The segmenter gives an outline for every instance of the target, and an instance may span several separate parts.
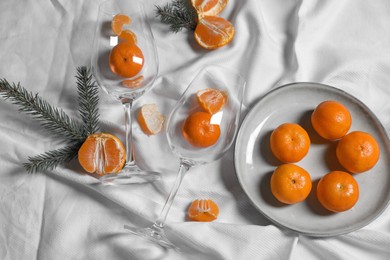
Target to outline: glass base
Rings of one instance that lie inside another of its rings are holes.
[[[100,182],[104,185],[118,185],[135,184],[148,183],[156,181],[161,179],[161,174],[156,172],[144,171],[140,169],[136,166],[125,166],[121,171],[115,174],[111,174],[105,175],[99,178]]]
[[[178,247],[177,247],[169,241],[165,234],[163,229],[154,224],[153,226],[145,228],[140,228],[132,227],[128,225],[124,225],[124,228],[130,232],[130,233],[141,237],[149,240],[165,248],[169,249],[173,249],[179,251],[180,251]]]

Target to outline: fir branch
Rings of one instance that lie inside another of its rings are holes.
[[[66,163],[70,161],[77,156],[78,151],[82,143],[83,142],[78,142],[78,143],[65,147],[55,150],[49,151],[39,155],[33,157],[29,157],[28,160],[30,162],[22,164],[28,173],[35,173],[39,171],[52,170],[61,164]]]
[[[159,16],[162,23],[170,25],[170,30],[175,33],[179,32],[184,28],[190,30],[195,30],[196,26],[197,16],[196,10],[192,6],[189,0],[174,0],[170,3],[169,3],[163,7],[156,6],[156,16]]]
[[[31,115],[40,122],[43,127],[57,135],[66,138],[71,143],[85,138],[83,125],[80,123],[71,119],[63,110],[53,107],[46,101],[37,94],[34,95],[18,84],[12,83],[12,85],[5,79],[0,79],[0,94],[5,100],[10,99],[12,103],[19,106],[19,111],[24,112]]]
[[[81,116],[84,126],[85,133],[87,136],[91,134],[99,131],[99,116],[98,105],[99,99],[98,92],[99,94],[98,88],[93,80],[91,72],[85,67],[78,67],[77,70],[77,86],[78,92],[79,112]]]

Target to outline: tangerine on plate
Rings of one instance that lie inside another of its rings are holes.
[[[284,123],[279,126],[272,131],[270,138],[270,147],[272,152],[277,159],[285,163],[293,163],[299,161],[305,157],[309,150],[310,144],[310,140],[309,136],[304,128],[297,124],[291,123]]]
[[[206,15],[209,16],[215,16],[219,14],[225,7],[227,4],[228,0],[191,0],[192,5],[196,10],[199,16],[202,17]]]
[[[120,42],[115,46],[112,49],[110,53],[109,60],[110,70],[111,68],[112,72],[120,76],[130,78],[135,76],[142,70],[144,63],[144,57],[141,49],[134,44],[129,43],[124,41],[125,42]]]
[[[210,199],[195,199],[191,204],[188,210],[187,215],[190,220],[196,221],[209,222],[214,220],[218,217],[219,211],[218,205],[212,200]]]
[[[329,100],[321,103],[316,107],[311,116],[311,122],[314,129],[320,136],[327,140],[335,140],[340,138],[347,134],[351,126],[352,122],[352,118],[350,113],[348,109],[342,104],[336,101]]]
[[[199,90],[196,94],[197,100],[201,107],[206,111],[211,114],[215,114],[223,108],[227,102],[227,94],[223,91],[221,91],[217,89],[205,89],[203,90]]]
[[[333,212],[340,212],[345,211],[351,209],[355,205],[358,200],[359,196],[359,188],[358,184],[354,178],[349,173],[342,171],[332,171],[321,178],[317,185],[317,197],[321,205],[327,209]]]
[[[122,31],[123,25],[132,23],[131,22],[131,18],[128,16],[124,14],[118,14],[114,16],[112,20],[111,25],[112,30],[115,34],[119,36],[120,35]]]
[[[138,121],[141,128],[145,134],[149,135],[153,135],[158,133],[162,130],[164,121],[165,119],[164,115],[160,114],[157,108],[157,104],[146,104],[141,107],[141,108],[138,114]]]
[[[207,49],[215,49],[223,46],[229,43],[233,38],[235,31],[233,26],[230,22],[225,19],[221,17],[213,16],[206,16],[200,19],[195,29],[194,35],[195,39],[199,45]]]
[[[271,184],[271,191],[277,200],[283,203],[288,204],[294,204],[305,200],[311,191],[312,185],[310,174],[304,169],[294,164],[282,164],[275,169],[271,177],[270,186]]]
[[[96,133],[88,136],[80,148],[78,152],[78,158],[79,162],[83,169],[89,173],[96,173],[101,176],[112,173],[117,173],[123,168],[125,161],[126,152],[124,146],[120,140],[113,135],[106,133]]]
[[[336,150],[336,155],[340,163],[344,168],[353,173],[360,173],[368,170],[374,167],[379,159],[380,154],[380,150],[379,146],[374,137],[369,134],[365,132],[359,131],[355,131],[348,134],[342,138],[337,145]]]
[[[196,147],[200,147],[203,148],[208,147],[214,145],[218,141],[220,134],[220,129],[219,125],[209,123],[210,122],[212,115],[208,113],[204,112],[194,112],[188,116],[184,123],[182,130],[183,135],[186,140],[192,145]]]

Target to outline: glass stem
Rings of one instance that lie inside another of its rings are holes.
[[[130,167],[135,165],[135,162],[133,154],[133,150],[132,129],[132,109],[133,101],[131,100],[127,100],[123,102],[122,102],[125,112],[125,123],[126,143],[126,162],[125,167]]]
[[[178,190],[182,182],[184,176],[186,172],[190,169],[192,165],[188,163],[181,161],[179,170],[173,186],[160,214],[157,219],[153,225],[156,228],[161,229],[164,227],[165,223],[167,217],[172,204],[174,200]]]

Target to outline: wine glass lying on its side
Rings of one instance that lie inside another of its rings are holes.
[[[222,157],[231,146],[234,140],[238,129],[242,103],[246,82],[240,75],[235,72],[223,67],[215,65],[211,65],[205,67],[198,73],[171,112],[167,122],[166,133],[171,150],[180,157],[180,165],[177,177],[171,191],[161,212],[154,224],[146,228],[138,228],[125,225],[125,227],[130,233],[147,238],[166,248],[177,248],[167,238],[164,232],[164,226],[168,213],[185,174],[191,167],[212,162]]]

